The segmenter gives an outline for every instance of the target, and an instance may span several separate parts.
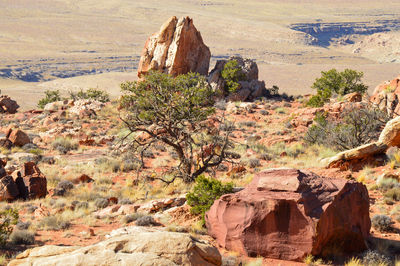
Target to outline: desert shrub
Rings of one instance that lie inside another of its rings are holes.
[[[363,72],[358,72],[354,70],[349,69],[339,72],[335,69],[332,69],[326,72],[322,71],[321,73],[321,77],[316,79],[311,88],[317,89],[317,94],[310,98],[310,99],[307,103],[308,106],[316,107],[320,107],[324,105],[334,94],[341,96],[345,95],[349,93],[356,92],[364,93],[369,88],[361,82],[363,76]]]
[[[226,92],[231,93],[235,93],[240,86],[241,85],[237,82],[244,80],[245,79],[245,75],[242,70],[237,61],[237,60],[232,59],[234,60],[229,60],[224,66],[223,70],[221,71],[221,75],[225,82],[225,88]]]
[[[385,193],[384,196],[389,199],[396,201],[400,201],[400,187],[396,187],[392,188]]]
[[[109,205],[109,201],[105,198],[99,198],[95,200],[94,204],[97,209],[101,209],[105,208]]]
[[[0,245],[3,246],[6,242],[10,234],[12,233],[13,229],[13,225],[17,224],[19,216],[18,213],[19,212],[15,209],[10,208],[0,211]]]
[[[376,229],[381,232],[386,232],[391,230],[392,224],[392,220],[389,216],[385,215],[374,215],[371,220],[372,226]]]
[[[70,227],[71,223],[61,215],[58,215],[54,216],[47,216],[42,218],[38,224],[38,227],[42,229],[51,230],[62,230],[66,229]]]
[[[378,139],[383,126],[384,126],[389,119],[386,114],[378,109],[371,107],[359,109],[348,110],[343,111],[340,119],[336,120],[328,117],[328,114],[320,112],[316,114],[313,125],[307,131],[304,138],[307,143],[312,144],[318,144],[338,150],[346,150],[357,147],[361,145],[366,144]]]
[[[32,222],[27,221],[29,222],[20,222],[22,221],[18,222],[16,225],[16,228],[19,230],[26,230],[30,227],[31,223]]]
[[[135,224],[138,226],[148,226],[155,225],[157,224],[153,217],[151,216],[141,216],[143,217],[138,217],[136,220]]]
[[[63,154],[65,154],[70,151],[78,149],[78,145],[79,146],[77,142],[69,138],[57,137],[52,143],[52,148],[58,151]]]
[[[88,209],[89,207],[89,203],[87,202],[78,202],[75,207],[77,208],[75,209]]]
[[[374,250],[368,250],[361,254],[363,265],[367,265],[386,266],[391,265],[391,259],[380,253]]]
[[[204,224],[204,220],[205,212],[208,211],[216,199],[225,194],[231,193],[233,190],[233,183],[223,184],[218,180],[210,178],[206,178],[203,174],[196,179],[196,183],[192,191],[188,193],[186,197],[188,205],[191,206],[191,213],[201,215]]]
[[[144,216],[144,214],[138,213],[132,213],[134,214],[129,214],[122,217],[122,222],[126,224],[135,221]]]
[[[208,120],[211,115],[215,115],[215,110],[212,106],[214,102],[214,93],[204,77],[197,74],[191,73],[175,77],[159,72],[150,72],[144,81],[134,82],[127,82],[120,85],[124,94],[121,99],[121,118],[129,130],[129,134],[122,140],[127,140],[128,136],[134,134],[145,133],[151,136],[144,140],[136,139],[130,142],[133,151],[140,155],[140,160],[143,161],[144,152],[157,145],[164,145],[175,152],[178,162],[174,164],[166,162],[165,167],[171,179],[158,178],[167,183],[172,183],[177,177],[188,183],[192,182],[209,168],[217,166],[227,159],[226,149],[230,147],[230,140],[231,126],[220,127],[226,121],[215,116],[212,117],[215,128],[210,128]]]
[[[89,99],[99,101],[105,103],[105,102],[109,102],[110,100],[109,94],[105,91],[93,88],[91,88],[85,91],[81,89],[79,92],[69,92],[70,96],[70,98],[74,100],[85,99]]]
[[[15,245],[19,245],[23,244],[26,245],[30,245],[34,243],[35,239],[35,237],[34,233],[31,232],[26,230],[16,230],[12,232],[9,239],[10,239],[11,243]]]
[[[46,90],[45,93],[45,97],[39,100],[38,105],[39,108],[44,108],[46,104],[62,100],[60,94],[59,90],[52,91],[48,90]]]

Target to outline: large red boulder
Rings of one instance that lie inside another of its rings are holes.
[[[200,33],[195,27],[191,18],[185,17],[178,19],[174,16],[161,26],[160,31],[149,37],[146,43],[141,56],[138,68],[138,77],[141,78],[150,70],[156,70],[176,76],[180,74],[185,74],[189,72],[195,72],[206,75],[208,71],[211,54],[209,49],[204,43]]]
[[[221,247],[250,256],[261,256],[287,260],[301,260],[308,254],[327,256],[339,251],[347,253],[358,252],[366,249],[366,239],[369,234],[371,224],[369,216],[369,198],[367,188],[360,183],[343,179],[333,179],[323,178],[312,173],[293,169],[270,169],[257,174],[251,183],[242,191],[232,194],[228,194],[215,201],[211,208],[206,214],[206,225],[210,235],[214,237]]]

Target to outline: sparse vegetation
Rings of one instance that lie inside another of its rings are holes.
[[[12,244],[17,245],[30,245],[34,243],[35,241],[35,237],[34,233],[31,232],[26,230],[15,230],[11,233],[10,238],[10,240]]]
[[[360,81],[362,80],[363,74],[362,72],[358,72],[354,70],[349,69],[339,72],[335,69],[332,69],[326,72],[322,71],[321,73],[321,77],[316,79],[312,87],[317,90],[317,94],[311,97],[307,104],[308,106],[315,107],[320,107],[324,105],[333,95],[337,95],[341,96],[345,95],[349,93],[356,92],[363,93],[367,91],[368,87]]]
[[[57,137],[52,143],[52,148],[58,151],[62,154],[65,154],[72,150],[76,150],[78,149],[78,145],[77,141],[73,140],[70,138]]]
[[[307,143],[314,144],[319,144],[339,150],[346,150],[357,147],[364,144],[369,143],[377,139],[383,127],[389,119],[386,114],[378,109],[370,107],[361,109],[347,110],[342,113],[340,120],[329,118],[327,113],[318,113],[314,119],[314,123],[308,130],[304,138]]]
[[[70,96],[70,98],[73,100],[88,99],[99,101],[104,103],[110,101],[110,97],[108,93],[106,91],[97,89],[95,88],[91,88],[85,91],[81,89],[79,92],[69,92]]]
[[[245,76],[240,67],[237,61],[237,60],[232,59],[234,60],[229,60],[224,66],[223,70],[221,71],[221,75],[225,82],[225,89],[227,93],[233,93],[237,91],[241,85],[237,82],[244,80]]]
[[[216,199],[225,194],[231,193],[233,189],[233,183],[223,184],[219,181],[215,179],[209,178],[204,177],[206,176],[201,175],[196,179],[196,183],[192,191],[186,195],[188,205],[192,206],[191,207],[191,213],[201,215],[204,224],[204,217],[205,213],[212,205]]]
[[[224,121],[213,115],[216,110],[212,107],[213,101],[213,92],[204,77],[192,73],[185,75],[180,75],[175,78],[159,72],[151,72],[144,81],[123,83],[121,87],[124,94],[121,101],[121,105],[123,109],[122,120],[131,132],[125,138],[132,134],[142,134],[142,138],[137,138],[131,143],[133,148],[140,156],[142,161],[146,150],[157,145],[163,144],[171,148],[176,154],[179,163],[175,166],[165,165],[167,169],[165,177],[157,178],[171,184],[178,177],[188,183],[192,182],[209,168],[217,166],[228,158],[226,151],[230,146],[230,135],[231,127],[222,125]]]
[[[371,220],[372,226],[376,229],[381,232],[386,232],[391,230],[392,226],[392,220],[389,216],[380,214],[381,215],[374,215]]]
[[[0,246],[4,246],[10,234],[12,233],[13,229],[13,225],[16,225],[18,221],[19,216],[18,214],[18,210],[10,208],[8,208],[1,211],[0,212]]]
[[[38,107],[43,109],[44,108],[46,104],[62,100],[60,93],[60,91],[58,90],[50,91],[52,90],[46,90],[45,93],[45,97],[38,101]]]

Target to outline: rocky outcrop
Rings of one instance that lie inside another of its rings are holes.
[[[138,68],[138,77],[142,78],[151,70],[156,70],[176,76],[180,74],[185,74],[189,72],[196,72],[207,76],[209,67],[209,63],[211,55],[209,48],[204,43],[200,33],[195,27],[191,18],[185,17],[178,19],[174,16],[162,25],[159,32],[154,34],[147,40],[141,56]]]
[[[379,109],[383,110],[390,116],[400,116],[400,76],[390,81],[387,81],[377,86],[374,91],[370,99],[371,102],[379,107]]]
[[[6,95],[1,95],[0,98],[0,113],[16,114],[14,113],[16,113],[19,106],[16,101],[12,100],[11,98]]]
[[[362,169],[366,165],[375,166],[380,166],[384,164],[386,159],[385,152],[389,146],[379,142],[375,142],[360,146],[356,148],[344,151],[332,157],[324,159],[321,162],[328,168],[339,168],[344,171],[347,170],[358,171]]]
[[[377,142],[366,144],[356,148],[344,151],[330,158],[323,159],[322,163],[326,165],[327,168],[339,168],[342,170],[349,170],[357,171],[362,169],[366,165],[379,166],[384,164],[386,159],[385,153],[389,147],[400,147],[400,116],[388,121],[381,133]]]
[[[108,239],[93,245],[84,247],[43,246],[27,250],[17,256],[14,260],[9,263],[9,266],[24,265],[65,265],[65,261],[70,265],[143,265],[158,265],[162,266],[177,265],[202,265],[209,266],[222,264],[221,256],[217,249],[207,242],[196,239],[188,234],[164,231],[141,227],[126,227],[111,232]]]
[[[395,146],[400,147],[400,117],[396,117],[388,122],[385,127],[380,134],[378,142],[382,143],[388,146],[389,147]]]
[[[0,177],[0,201],[12,201],[16,199],[18,197],[19,193],[17,186],[12,177],[8,175],[2,175],[4,176]]]
[[[243,75],[243,80],[238,82],[240,86],[237,92],[231,94],[227,97],[231,101],[241,101],[252,100],[258,97],[265,96],[269,93],[266,89],[264,81],[258,81],[258,66],[253,60],[249,59],[244,59],[241,57],[235,56],[230,58],[227,60],[218,60],[214,68],[210,73],[208,77],[208,81],[214,91],[225,93],[225,82],[221,75],[222,70],[223,70],[226,63],[231,60],[235,60],[237,61]]]
[[[249,185],[242,191],[232,194],[228,194],[215,201],[211,208],[206,214],[206,225],[210,235],[214,237],[221,247],[250,256],[261,256],[289,260],[300,260],[308,254],[326,256],[338,249],[345,253],[357,252],[366,249],[366,238],[368,237],[371,224],[369,216],[369,198],[367,189],[363,184],[343,179],[330,179],[321,177],[309,172],[292,169],[270,169],[257,174]]]

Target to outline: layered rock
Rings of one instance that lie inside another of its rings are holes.
[[[293,169],[270,169],[256,175],[251,183],[242,191],[232,194],[228,194],[215,201],[211,208],[206,214],[206,224],[209,232],[223,248],[239,252],[244,255],[269,257],[287,260],[300,260],[308,254],[327,256],[336,249],[340,249],[345,253],[359,252],[366,248],[366,238],[368,237],[371,224],[369,216],[369,198],[367,189],[363,184],[343,179],[329,179],[320,177],[312,173]]]
[[[400,75],[398,77],[390,81],[384,82],[376,87],[370,99],[371,102],[379,107],[379,109],[383,110],[390,116],[396,116],[400,115]]]
[[[258,67],[256,63],[252,60],[248,59],[244,59],[241,57],[235,56],[230,58],[227,60],[218,60],[215,66],[208,76],[208,81],[214,91],[224,92],[225,82],[221,75],[222,70],[223,70],[226,63],[230,60],[235,60],[237,61],[243,75],[243,80],[238,82],[240,86],[236,93],[233,93],[227,97],[231,101],[239,101],[252,100],[258,97],[267,95],[267,90],[266,90],[264,81],[258,81]]]
[[[138,77],[143,78],[146,73],[151,70],[156,70],[176,76],[180,74],[185,74],[189,72],[194,72],[207,75],[209,67],[209,63],[211,55],[209,48],[204,43],[200,33],[195,27],[191,18],[185,17],[178,19],[174,16],[161,26],[160,31],[149,37],[146,43],[141,56],[138,68]]]
[[[163,231],[141,227],[127,227],[113,231],[107,239],[91,246],[82,247],[43,246],[27,250],[17,256],[16,259],[10,262],[8,266],[21,265],[65,265],[66,261],[70,265],[158,265],[162,266],[171,265],[202,265],[209,266],[222,264],[221,256],[217,249],[207,242],[198,240],[187,234]]]
[[[16,101],[12,100],[11,98],[6,95],[1,95],[0,98],[0,113],[16,114],[14,113],[16,113],[19,106]]]

